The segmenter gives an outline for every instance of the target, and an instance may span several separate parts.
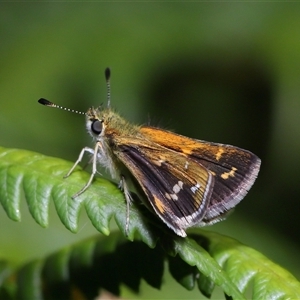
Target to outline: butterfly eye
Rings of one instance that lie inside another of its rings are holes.
[[[99,134],[101,133],[103,128],[102,123],[102,121],[96,120],[91,124],[91,130],[94,132],[92,133]]]

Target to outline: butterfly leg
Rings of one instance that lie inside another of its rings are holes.
[[[91,164],[93,161],[93,155],[89,160],[83,167],[82,165],[82,170],[85,170],[87,166]],[[101,154],[100,156],[99,152],[97,156],[99,161],[101,160]],[[97,173],[100,175],[102,175],[102,173],[100,173],[97,169]],[[91,152],[92,154],[94,153],[92,152]],[[90,150],[92,150],[91,148]]]
[[[95,175],[97,172],[97,162],[98,152],[99,146],[97,142],[95,148],[96,149],[92,149],[87,147],[83,148],[77,160],[74,164],[72,168],[70,170],[64,177],[65,178],[69,176],[73,172],[75,168],[82,160],[83,156],[85,153],[86,152],[93,154],[92,161],[92,172],[90,177],[88,181],[84,187],[78,192],[74,195],[73,194],[72,199],[76,198],[77,197],[83,193],[91,184]]]
[[[79,156],[77,160],[69,171],[64,177],[65,178],[69,177],[76,167],[82,160],[83,156],[84,156],[85,152],[90,152],[88,153],[94,154],[94,150],[88,147],[84,147],[81,151]]]
[[[127,184],[125,179],[124,175],[121,175],[120,178],[119,188],[121,188],[124,194],[126,202],[126,217],[125,232],[126,236],[128,236],[129,228],[129,223],[130,217],[129,219],[130,208],[130,204],[131,204],[133,200],[131,195]]]

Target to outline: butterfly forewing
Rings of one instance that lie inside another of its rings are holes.
[[[213,177],[209,171],[198,163],[182,154],[164,148],[156,144],[150,143],[144,140],[142,143],[137,139],[124,142],[119,139],[114,139],[119,144],[115,153],[137,180],[147,196],[154,210],[166,224],[174,230],[178,235],[185,236],[185,229],[194,225],[200,221],[204,216],[210,199],[214,182]]]

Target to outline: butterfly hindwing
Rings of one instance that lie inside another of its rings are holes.
[[[141,127],[141,131],[146,138],[166,148],[186,155],[208,169],[214,177],[214,185],[211,197],[203,223],[215,222],[220,217],[239,203],[244,197],[253,184],[259,171],[260,165],[260,160],[257,156],[250,152],[237,147],[191,139],[171,132],[152,127]]]

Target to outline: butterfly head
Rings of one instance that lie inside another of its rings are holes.
[[[86,116],[86,128],[89,133],[93,138],[97,140],[101,139],[105,136],[106,128],[111,123],[110,121],[114,119],[113,117],[114,113],[112,112],[110,108],[103,109],[101,106],[97,108],[92,107],[87,111]]]

